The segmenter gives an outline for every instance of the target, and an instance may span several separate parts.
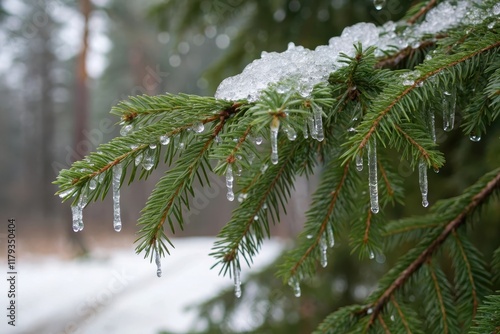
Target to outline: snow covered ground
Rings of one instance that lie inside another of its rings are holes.
[[[89,259],[68,261],[53,257],[25,260],[18,262],[17,303],[17,316],[15,328],[8,326],[3,314],[0,323],[0,333],[11,334],[53,334],[86,333],[155,334],[162,330],[166,330],[184,333],[194,326],[195,312],[185,310],[186,307],[203,301],[213,296],[222,289],[233,286],[230,277],[218,276],[218,269],[210,270],[215,260],[208,255],[214,242],[213,238],[174,239],[176,247],[168,258],[162,260],[163,277],[156,277],[156,266],[135,253],[132,245],[127,249],[94,251]],[[251,271],[261,268],[275,259],[283,248],[283,243],[271,240],[266,242]],[[5,310],[7,300],[3,292],[8,290],[6,279],[0,282],[1,309]],[[243,267],[242,272],[243,280],[250,270]]]

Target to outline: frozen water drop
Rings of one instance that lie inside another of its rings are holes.
[[[475,142],[479,142],[481,139],[481,135],[471,134],[469,138],[471,141]]]
[[[360,151],[356,156],[356,162],[355,160],[356,166],[356,170],[358,171],[362,171],[363,169],[363,156]]]
[[[305,139],[308,139],[309,138],[309,134],[307,122],[305,122],[303,126],[303,135]]]
[[[154,165],[154,158],[153,151],[151,150],[147,150],[144,155],[144,158],[142,162],[142,166],[144,169],[148,171],[151,170]]]
[[[421,193],[422,199],[422,204],[425,208],[429,205],[427,197],[428,195],[428,188],[427,169],[427,165],[424,159],[420,159],[418,167],[419,173],[419,185]]]
[[[324,140],[324,135],[322,117],[322,111],[321,107],[317,106],[316,104],[312,104],[313,108],[313,112],[314,124],[316,135],[316,140],[320,141],[320,142]]]
[[[228,190],[227,194],[226,196],[229,201],[234,201],[235,195],[233,191],[232,190]]]
[[[254,221],[258,221],[259,220],[259,216],[257,215],[254,216]]]
[[[136,150],[139,146],[140,145],[135,144],[131,144],[130,147],[132,150]],[[102,154],[104,154],[103,152]]]
[[[267,165],[269,164],[264,164],[260,167],[262,168],[260,169],[262,174],[264,174],[267,170],[269,166]]]
[[[233,186],[234,179],[232,165],[230,164],[228,164],[226,171],[225,177],[226,177],[227,197],[227,198],[229,201],[233,201],[235,196],[234,197]]]
[[[313,237],[313,235],[311,234],[309,234],[307,235],[306,236],[307,239],[312,239]]]
[[[238,202],[242,203],[248,196],[248,193],[240,193],[238,196]]]
[[[368,308],[367,310],[367,314],[369,315],[373,313],[373,309],[372,308]]]
[[[61,198],[67,197],[67,196],[71,194],[74,190],[75,189],[71,188],[69,189],[68,189],[58,194],[60,195],[57,195]]]
[[[373,0],[373,3],[376,10],[380,10],[384,8],[386,3],[386,0]]]
[[[326,237],[324,232],[322,236],[321,236],[319,245],[320,247],[320,262],[322,267],[325,268],[327,265],[327,249],[328,249]]]
[[[113,222],[114,230],[118,232],[121,231],[122,225],[121,221],[120,204],[120,185],[122,173],[122,168],[121,164],[118,164],[113,167],[113,178],[112,182],[113,194],[113,202],[114,220]]]
[[[295,297],[300,297],[301,295],[300,283],[298,279],[295,277],[290,277],[288,283],[292,288],[294,292]]]
[[[292,126],[288,125],[284,127],[285,134],[286,133],[289,140],[292,141],[296,140],[297,136],[297,134],[295,130]]]
[[[89,189],[91,190],[95,190],[97,186],[97,180],[93,178],[89,181]]]
[[[169,136],[165,135],[161,136],[160,137],[160,141],[161,145],[167,145],[169,144],[171,139],[170,138]]]
[[[311,138],[316,139],[317,139],[317,130],[315,126],[314,118],[311,116],[310,115],[307,119],[307,123],[310,130],[310,132]]]
[[[123,126],[120,131],[120,135],[122,136],[126,136],[133,130],[133,126],[130,124],[126,124],[128,125]]]
[[[268,207],[267,203],[263,203],[262,208],[264,210],[266,210]]]
[[[327,227],[328,247],[333,248],[335,244],[334,234],[332,226],[329,224]]]
[[[157,145],[156,143],[153,143],[149,144],[150,149],[156,149]]]
[[[241,276],[240,269],[236,267],[238,266],[235,263],[233,266],[233,275],[235,290],[235,296],[238,298],[240,298],[242,293],[241,288],[241,279],[240,274]]]
[[[377,162],[376,141],[374,137],[368,144],[368,159],[369,185],[369,189],[371,208],[372,213],[378,213],[379,211],[378,188],[377,167]]]
[[[160,254],[157,248],[155,251],[155,261],[157,268],[157,276],[160,277],[162,276],[161,261]]]
[[[390,319],[393,323],[395,320],[395,316],[393,315],[392,316],[391,314]]]
[[[369,259],[371,259],[371,260],[375,258],[375,255],[373,251],[370,251],[369,255]]]
[[[201,122],[196,122],[194,125],[193,123],[192,130],[197,133],[201,133],[203,132],[205,128],[203,123]]]
[[[280,121],[278,117],[274,116],[271,122],[271,132],[270,137],[271,135],[271,151],[272,149],[271,156],[271,162],[276,165],[278,162],[278,134],[280,123]]]
[[[141,163],[143,159],[143,155],[144,154],[140,153],[136,155],[134,162],[135,162],[135,166],[139,166]]]
[[[454,124],[455,120],[456,98],[456,88],[454,88],[449,91],[444,91],[442,100],[443,118],[443,129],[448,132],[454,129]]]
[[[255,144],[257,145],[261,145],[263,141],[263,137],[261,136],[256,136],[254,140]]]

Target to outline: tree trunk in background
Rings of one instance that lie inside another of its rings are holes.
[[[78,159],[82,159],[88,152],[89,148],[82,144],[86,141],[84,133],[88,126],[89,114],[89,92],[87,80],[86,61],[88,50],[89,22],[92,9],[92,5],[90,0],[80,0],[80,9],[84,20],[84,24],[82,36],[82,44],[80,52],[77,59],[76,68],[75,110],[74,146],[75,151],[78,155]],[[81,234],[70,232],[69,236],[70,240],[75,247],[77,247],[77,253],[83,254],[87,253],[87,248],[81,235]]]

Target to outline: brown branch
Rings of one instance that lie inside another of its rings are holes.
[[[383,110],[380,113],[375,119],[372,124],[367,134],[363,138],[358,147],[358,151],[362,149],[367,145],[368,141],[382,120],[402,98],[418,87],[422,83],[429,78],[447,68],[452,67],[473,57],[479,54],[500,46],[500,41],[495,43],[476,51],[461,58],[437,69],[428,73],[414,81],[414,84],[407,88],[402,92]]]
[[[366,225],[365,232],[363,240],[364,243],[367,244],[369,239],[369,231],[371,226],[371,222],[372,212],[370,208],[369,207],[367,218],[365,224]]]
[[[437,1],[435,0],[430,0],[427,4],[427,5],[423,7],[414,15],[409,19],[408,18],[407,23],[411,25],[415,23],[418,19],[427,13],[430,9],[436,5]]]
[[[403,270],[400,274],[378,299],[371,305],[369,307],[373,309],[368,326],[369,328],[373,323],[389,299],[393,297],[394,292],[406,283],[406,281],[427,261],[428,261],[437,250],[456,229],[465,223],[467,216],[472,212],[489,197],[496,188],[500,187],[500,171],[492,180],[487,183],[485,187],[478,192],[472,199],[470,203],[451,221],[447,224],[442,232],[407,268]]]
[[[332,198],[326,215],[320,226],[319,232],[316,238],[306,251],[290,270],[291,276],[293,276],[301,265],[309,256],[319,243],[323,233],[325,230],[329,219],[335,207],[335,205],[338,199],[338,195],[345,183],[349,169],[349,160],[345,163],[343,175],[341,179],[335,190],[331,194]]]
[[[411,331],[409,327],[408,321],[407,321],[405,316],[395,298],[393,297],[395,296],[391,296],[391,301],[394,306],[396,309],[406,330],[407,332],[407,333],[411,334]]]
[[[378,319],[383,328],[385,333],[387,334],[391,334],[391,333],[384,320],[383,321],[383,317],[379,314]]]
[[[424,159],[430,161],[430,156],[426,149],[424,148],[419,144],[409,135],[398,125],[394,123],[394,126],[398,132],[399,132],[404,136],[406,140],[410,142],[410,144],[416,147]],[[432,168],[437,169],[440,167],[432,163]]]
[[[385,169],[379,159],[378,163],[379,169],[382,175],[382,177],[386,186],[388,194],[391,197],[393,197],[394,193],[394,191],[390,183]]]

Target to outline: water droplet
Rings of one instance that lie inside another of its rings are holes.
[[[376,142],[375,137],[371,139],[368,144],[368,163],[369,171],[368,169],[369,175],[369,189],[371,208],[372,213],[379,213],[378,187],[377,168],[377,161]]]
[[[263,137],[261,136],[256,136],[254,140],[255,144],[257,145],[261,145],[263,141]]]
[[[268,168],[268,164],[263,164],[261,168],[261,173],[264,174]]]
[[[131,150],[135,150],[140,146],[136,144],[135,144],[131,144],[130,146]],[[104,154],[103,152],[102,154]]]
[[[491,22],[486,26],[490,29],[493,29],[495,25],[495,24],[494,20],[493,22]]]
[[[393,323],[395,320],[395,316],[393,315],[392,316],[391,314],[390,319]]]
[[[154,157],[153,150],[146,150],[144,154],[144,158],[142,162],[142,166],[144,169],[148,171],[151,170],[154,165]]]
[[[369,259],[373,260],[375,257],[375,255],[373,251],[370,251],[369,255]]]
[[[157,145],[156,143],[153,143],[149,144],[150,149],[156,149]]]
[[[162,276],[161,261],[160,254],[157,248],[155,251],[155,261],[157,268],[157,277],[161,277]]]
[[[118,164],[113,167],[113,178],[112,182],[113,194],[113,202],[114,220],[113,222],[114,230],[118,232],[121,231],[122,225],[121,221],[120,204],[120,185],[122,173],[122,168],[121,164]]]
[[[268,207],[267,203],[263,203],[262,208],[264,210],[266,210]]]
[[[288,283],[292,288],[294,292],[295,297],[300,297],[301,295],[300,283],[298,279],[295,277],[290,277]]]
[[[422,204],[425,208],[429,205],[427,197],[428,195],[428,188],[427,169],[427,165],[424,159],[420,159],[418,167],[419,175],[419,185],[422,197]]]
[[[97,186],[97,180],[94,178],[92,178],[89,182],[89,189],[91,190],[95,190]]]
[[[303,135],[305,139],[308,139],[309,138],[309,134],[307,122],[305,122],[303,126]]]
[[[60,195],[57,195],[61,198],[67,197],[67,196],[71,194],[74,190],[75,189],[71,188],[69,189],[68,189],[58,194]]]
[[[380,10],[384,8],[386,1],[387,0],[373,0],[373,3],[376,10]]]
[[[203,123],[201,122],[197,122],[194,124],[193,125],[191,129],[195,132],[197,133],[201,133],[203,132],[205,128]]]
[[[133,130],[133,126],[130,124],[123,126],[120,131],[120,135],[122,136],[126,136]]]
[[[322,119],[322,108],[313,103],[312,106],[313,106],[313,110],[314,126],[316,134],[316,140],[320,141],[320,142],[324,140],[324,135]]]
[[[161,145],[167,145],[169,144],[171,139],[170,138],[169,136],[165,135],[161,136],[160,137],[160,141]]]
[[[469,138],[471,141],[475,142],[479,142],[481,139],[481,135],[471,134]]]
[[[351,127],[347,129],[348,135],[351,136],[355,135],[357,132],[357,130],[353,127]]]
[[[259,216],[257,215],[254,216],[254,221],[258,221],[259,220]]]
[[[271,156],[271,161],[274,165],[278,163],[278,134],[280,123],[280,121],[278,117],[274,116],[271,122],[271,147],[272,151]]]
[[[295,130],[292,126],[288,125],[287,124],[284,128],[285,133],[286,133],[289,140],[292,141],[296,140],[297,136],[297,134]]]
[[[373,309],[372,308],[368,308],[367,310],[367,314],[369,315],[373,313]]]
[[[456,103],[456,88],[454,88],[449,91],[444,91],[442,100],[443,118],[443,130],[449,132],[454,128],[455,117]]]
[[[248,194],[246,193],[240,193],[238,196],[238,202],[241,203],[248,197]]]
[[[355,160],[356,166],[356,170],[358,171],[362,171],[363,169],[363,156],[361,152],[356,155],[356,162]]]
[[[312,239],[313,237],[313,235],[311,234],[309,234],[307,235],[306,236],[307,239]]]
[[[242,293],[241,288],[241,276],[240,278],[241,273],[239,267],[238,269],[236,264],[233,264],[233,275],[235,290],[235,296],[238,298],[240,298]]]

